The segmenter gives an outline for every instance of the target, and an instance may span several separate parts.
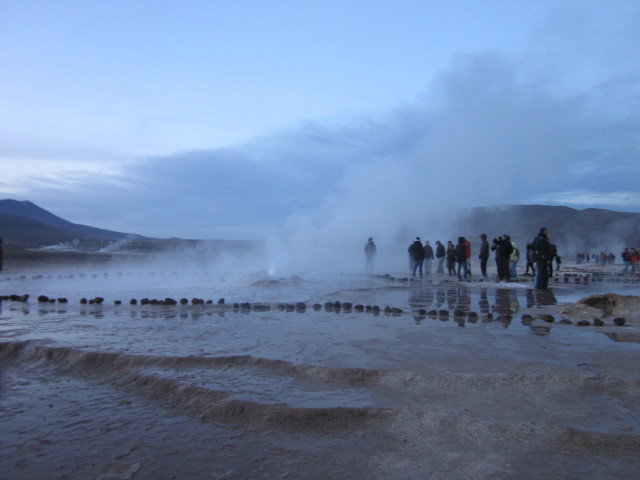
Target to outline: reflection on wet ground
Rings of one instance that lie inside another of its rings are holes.
[[[444,308],[460,310],[463,312],[478,311],[482,313],[513,314],[524,308],[542,307],[556,305],[558,301],[552,289],[542,291],[530,289],[496,288],[481,288],[476,291],[462,286],[422,286],[411,288],[409,295],[409,304],[413,309],[428,308],[434,308],[439,309]]]

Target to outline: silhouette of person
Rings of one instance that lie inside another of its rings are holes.
[[[375,256],[376,256],[377,250],[376,246],[372,238],[370,237],[367,244],[365,245],[364,250],[366,258],[366,272],[371,273],[373,269],[373,264]]]

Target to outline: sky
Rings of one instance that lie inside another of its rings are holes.
[[[138,1],[0,0],[0,198],[28,200],[71,222],[154,237],[263,240],[279,234],[284,244],[320,248],[341,248],[346,238],[360,246],[370,235],[384,243],[411,229],[418,230],[428,215],[475,206],[541,204],[640,212],[640,1],[489,0],[479,1],[289,0],[166,0]]]

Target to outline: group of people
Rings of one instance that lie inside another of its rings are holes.
[[[576,264],[588,263],[592,263],[597,266],[602,266],[611,265],[615,264],[616,255],[612,253],[607,254],[603,252],[590,254],[582,252],[578,252],[576,255]]]
[[[423,243],[420,237],[416,237],[408,248],[410,271],[413,278],[423,278],[424,274],[431,274],[434,262],[436,263],[435,273],[444,273],[445,260],[448,274],[457,276],[460,281],[465,280],[471,275],[471,242],[461,235],[454,246],[453,241],[448,241],[446,247],[439,240],[435,242],[435,250],[428,240]],[[486,234],[480,234],[481,241],[479,255],[481,275],[487,278],[487,266],[491,253],[494,252],[498,281],[507,281],[517,277],[516,267],[520,258],[520,250],[510,236],[506,234],[494,238],[490,246]],[[531,243],[527,244],[526,257],[527,261],[525,275],[535,275],[534,288],[543,290],[548,287],[548,278],[553,275],[553,261],[556,261],[556,270],[560,267],[561,260],[557,253],[557,248],[548,240],[546,228],[542,228]],[[366,264],[367,273],[371,271],[376,251],[376,247],[371,237],[365,246]]]
[[[624,266],[622,273],[627,273],[631,268],[631,273],[636,273],[638,270],[638,265],[640,258],[640,251],[636,248],[626,248],[622,253],[622,258]]]
[[[428,241],[422,244],[420,237],[416,237],[408,249],[412,276],[423,278],[423,264],[425,273],[431,273],[433,259],[437,261],[437,273],[444,273],[443,264],[446,259],[448,274],[457,276],[460,281],[465,280],[471,275],[470,261],[471,257],[471,243],[464,237],[458,237],[457,245],[448,240],[446,248],[438,239],[435,252]],[[508,234],[501,235],[493,239],[491,246],[485,234],[480,234],[481,245],[479,255],[481,275],[487,278],[487,266],[491,253],[494,252],[498,281],[507,281],[517,277],[517,265],[520,258],[520,250]],[[535,275],[534,285],[536,289],[546,289],[548,285],[548,278],[553,275],[553,259],[558,269],[561,262],[556,246],[548,241],[547,228],[542,228],[531,244],[527,244],[526,258],[527,262],[525,275]]]

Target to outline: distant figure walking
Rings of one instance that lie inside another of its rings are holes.
[[[531,244],[532,248],[532,258],[536,263],[536,273],[534,283],[534,289],[544,290],[548,288],[548,283],[549,271],[548,266],[551,252],[550,245],[547,234],[548,234],[548,229],[543,226]]]
[[[409,246],[408,250],[410,258],[412,275],[415,279],[416,275],[416,271],[419,271],[420,278],[423,278],[423,264],[425,256],[425,252],[421,242],[420,237],[416,237],[415,241]]]
[[[367,244],[365,245],[364,250],[366,258],[366,272],[371,273],[373,269],[373,266],[375,255],[376,257],[377,249],[372,237],[370,237]]]

